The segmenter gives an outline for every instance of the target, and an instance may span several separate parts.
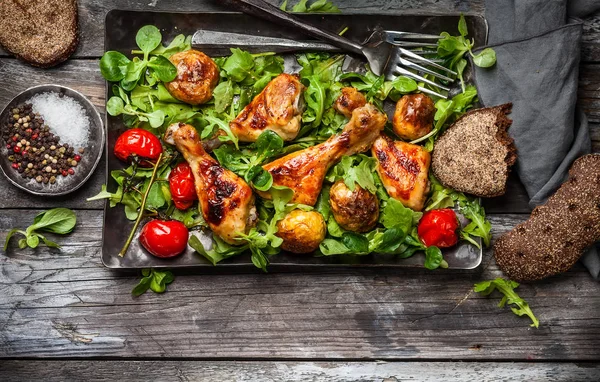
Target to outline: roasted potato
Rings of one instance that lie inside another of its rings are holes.
[[[324,218],[319,212],[313,211],[305,211],[298,209],[292,211],[276,224],[278,228],[277,236],[283,239],[281,249],[294,253],[309,253],[314,251],[318,248],[320,243],[324,240],[326,233],[326,224]]]
[[[434,103],[431,98],[424,94],[409,94],[404,96],[397,102],[393,119],[393,131],[401,138],[410,141],[420,138],[431,132],[436,111]]]
[[[366,232],[372,230],[378,222],[379,214],[379,203],[378,199],[375,195],[356,184],[354,191],[350,190],[342,180],[338,180],[331,188],[329,201],[334,218],[341,227],[349,231],[360,232]]]
[[[219,70],[215,62],[205,54],[199,51],[193,49],[174,54],[170,57],[170,61],[174,64],[177,69],[177,77],[172,81],[165,84],[166,88],[173,97],[179,100],[192,105],[203,104],[211,99],[213,91],[219,80]]]
[[[341,89],[341,94],[334,103],[333,107],[340,113],[350,118],[354,109],[364,106],[367,102],[365,96],[356,89],[352,87],[345,87]]]

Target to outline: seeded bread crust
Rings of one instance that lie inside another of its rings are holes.
[[[507,132],[512,122],[506,115],[511,112],[512,104],[508,103],[498,106],[473,110],[464,114],[439,137],[435,144],[432,156],[432,170],[437,179],[445,186],[459,191],[482,197],[495,197],[505,193],[510,166],[515,163],[517,156],[513,140],[509,136]]]
[[[78,21],[77,0],[0,0],[0,44],[9,52],[32,65],[44,68],[54,66],[66,60],[76,49],[78,42]]]
[[[555,194],[549,198],[546,204],[535,208],[529,219],[501,237],[494,246],[494,254],[498,265],[505,275],[516,281],[534,281],[567,271],[580,257],[586,249],[600,239],[600,154],[590,154],[577,159],[569,171],[569,180],[563,184]]]

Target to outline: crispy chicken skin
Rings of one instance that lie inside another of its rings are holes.
[[[170,57],[170,61],[174,64],[177,69],[177,77],[172,81],[165,84],[166,88],[173,97],[183,102],[193,105],[203,104],[212,98],[212,93],[219,80],[219,70],[215,62],[205,54],[199,51],[193,49],[174,54]]]
[[[252,190],[245,181],[229,170],[223,167],[204,150],[196,129],[191,125],[180,123],[175,123],[168,128],[164,138],[167,143],[174,144],[184,157],[192,169],[194,177],[196,192],[198,196],[200,209],[211,230],[226,242],[232,244],[243,244],[237,238],[239,233],[246,233],[256,220],[256,212]]]
[[[372,193],[356,184],[354,190],[350,190],[346,185],[343,180],[339,180],[331,187],[329,201],[335,221],[344,229],[355,232],[367,232],[373,229],[377,224],[379,217],[379,202],[377,197]]]
[[[377,171],[385,188],[390,196],[400,201],[403,205],[416,211],[422,211],[429,189],[428,172],[431,160],[430,153],[420,146],[400,141],[394,141],[385,135],[381,135],[374,143],[372,147],[372,154],[378,161]]]
[[[365,96],[356,89],[352,87],[345,87],[341,89],[341,94],[335,101],[333,106],[335,110],[347,117],[350,118],[354,109],[364,106],[367,102]]]
[[[323,143],[287,155],[263,166],[272,176],[274,185],[290,187],[294,192],[293,203],[300,203],[310,205],[315,204],[321,189],[327,170],[343,156],[363,152],[369,149],[384,127],[387,120],[387,116],[370,103],[360,108],[355,109],[350,120],[342,132],[331,137]],[[259,192],[260,196],[266,199],[270,199],[270,193]]]
[[[401,138],[410,141],[420,138],[431,132],[436,111],[434,103],[431,98],[424,94],[406,94],[397,102],[393,119],[393,131]]]
[[[302,95],[304,87],[297,76],[284,73],[274,78],[241,112],[230,124],[231,131],[243,142],[255,142],[264,130],[271,130],[278,134],[284,141],[293,140],[297,135],[301,126],[301,116],[304,106]]]
[[[305,211],[298,209],[292,211],[277,223],[278,230],[276,235],[283,240],[281,248],[286,251],[300,254],[314,252],[319,246],[324,239],[326,234],[326,224],[322,215],[316,211]]]

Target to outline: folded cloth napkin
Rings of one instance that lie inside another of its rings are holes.
[[[489,24],[489,44],[497,53],[497,64],[491,69],[475,68],[480,99],[487,107],[513,101],[512,119],[513,124],[509,131],[515,142],[519,156],[516,165],[516,171],[529,194],[531,207],[541,204],[566,180],[570,166],[575,159],[591,151],[591,143],[586,115],[576,108],[582,29],[582,21],[568,16],[582,16],[600,10],[600,1],[582,0],[569,1],[565,0],[486,0],[486,17]],[[581,258],[595,279],[600,277],[600,258],[595,247]]]

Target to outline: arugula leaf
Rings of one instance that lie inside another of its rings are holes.
[[[479,247],[479,246],[475,241],[470,238],[470,236],[476,236],[482,238],[485,247],[489,247],[491,240],[491,223],[486,218],[485,210],[479,203],[477,200],[471,200],[466,198],[459,201],[459,210],[465,217],[471,221],[468,225],[461,229],[461,238],[469,241]]]
[[[346,156],[342,157],[341,161],[331,168],[328,172],[326,178],[327,181],[334,183],[339,180],[343,180],[347,187],[353,191],[356,184],[374,194],[377,192],[376,176],[377,159],[361,154],[357,154],[352,156]]]
[[[172,272],[168,270],[163,271],[155,269],[142,269],[142,278],[137,285],[133,288],[132,293],[133,296],[137,297],[145,293],[149,289],[156,293],[164,293],[166,290],[166,286],[174,281],[174,276]]]
[[[298,63],[303,67],[299,73],[302,81],[307,87],[304,93],[304,98],[307,107],[302,116],[302,120],[308,128],[303,128],[298,136],[303,136],[310,129],[315,129],[321,125],[325,114],[332,106],[334,101],[337,96],[338,87],[333,85],[335,80],[341,72],[341,68],[344,59],[344,55],[331,56],[325,53],[305,53],[297,56]],[[334,122],[335,118],[328,118],[329,123]],[[327,125],[320,128],[327,128]]]
[[[484,296],[488,296],[496,289],[504,295],[497,307],[503,308],[506,304],[511,305],[516,305],[516,307],[511,307],[512,312],[519,316],[527,315],[531,319],[532,323],[531,326],[538,328],[539,326],[539,322],[527,302],[523,299],[514,291],[519,285],[517,282],[501,278],[497,278],[494,280],[489,280],[474,284],[474,291],[483,295]]]

